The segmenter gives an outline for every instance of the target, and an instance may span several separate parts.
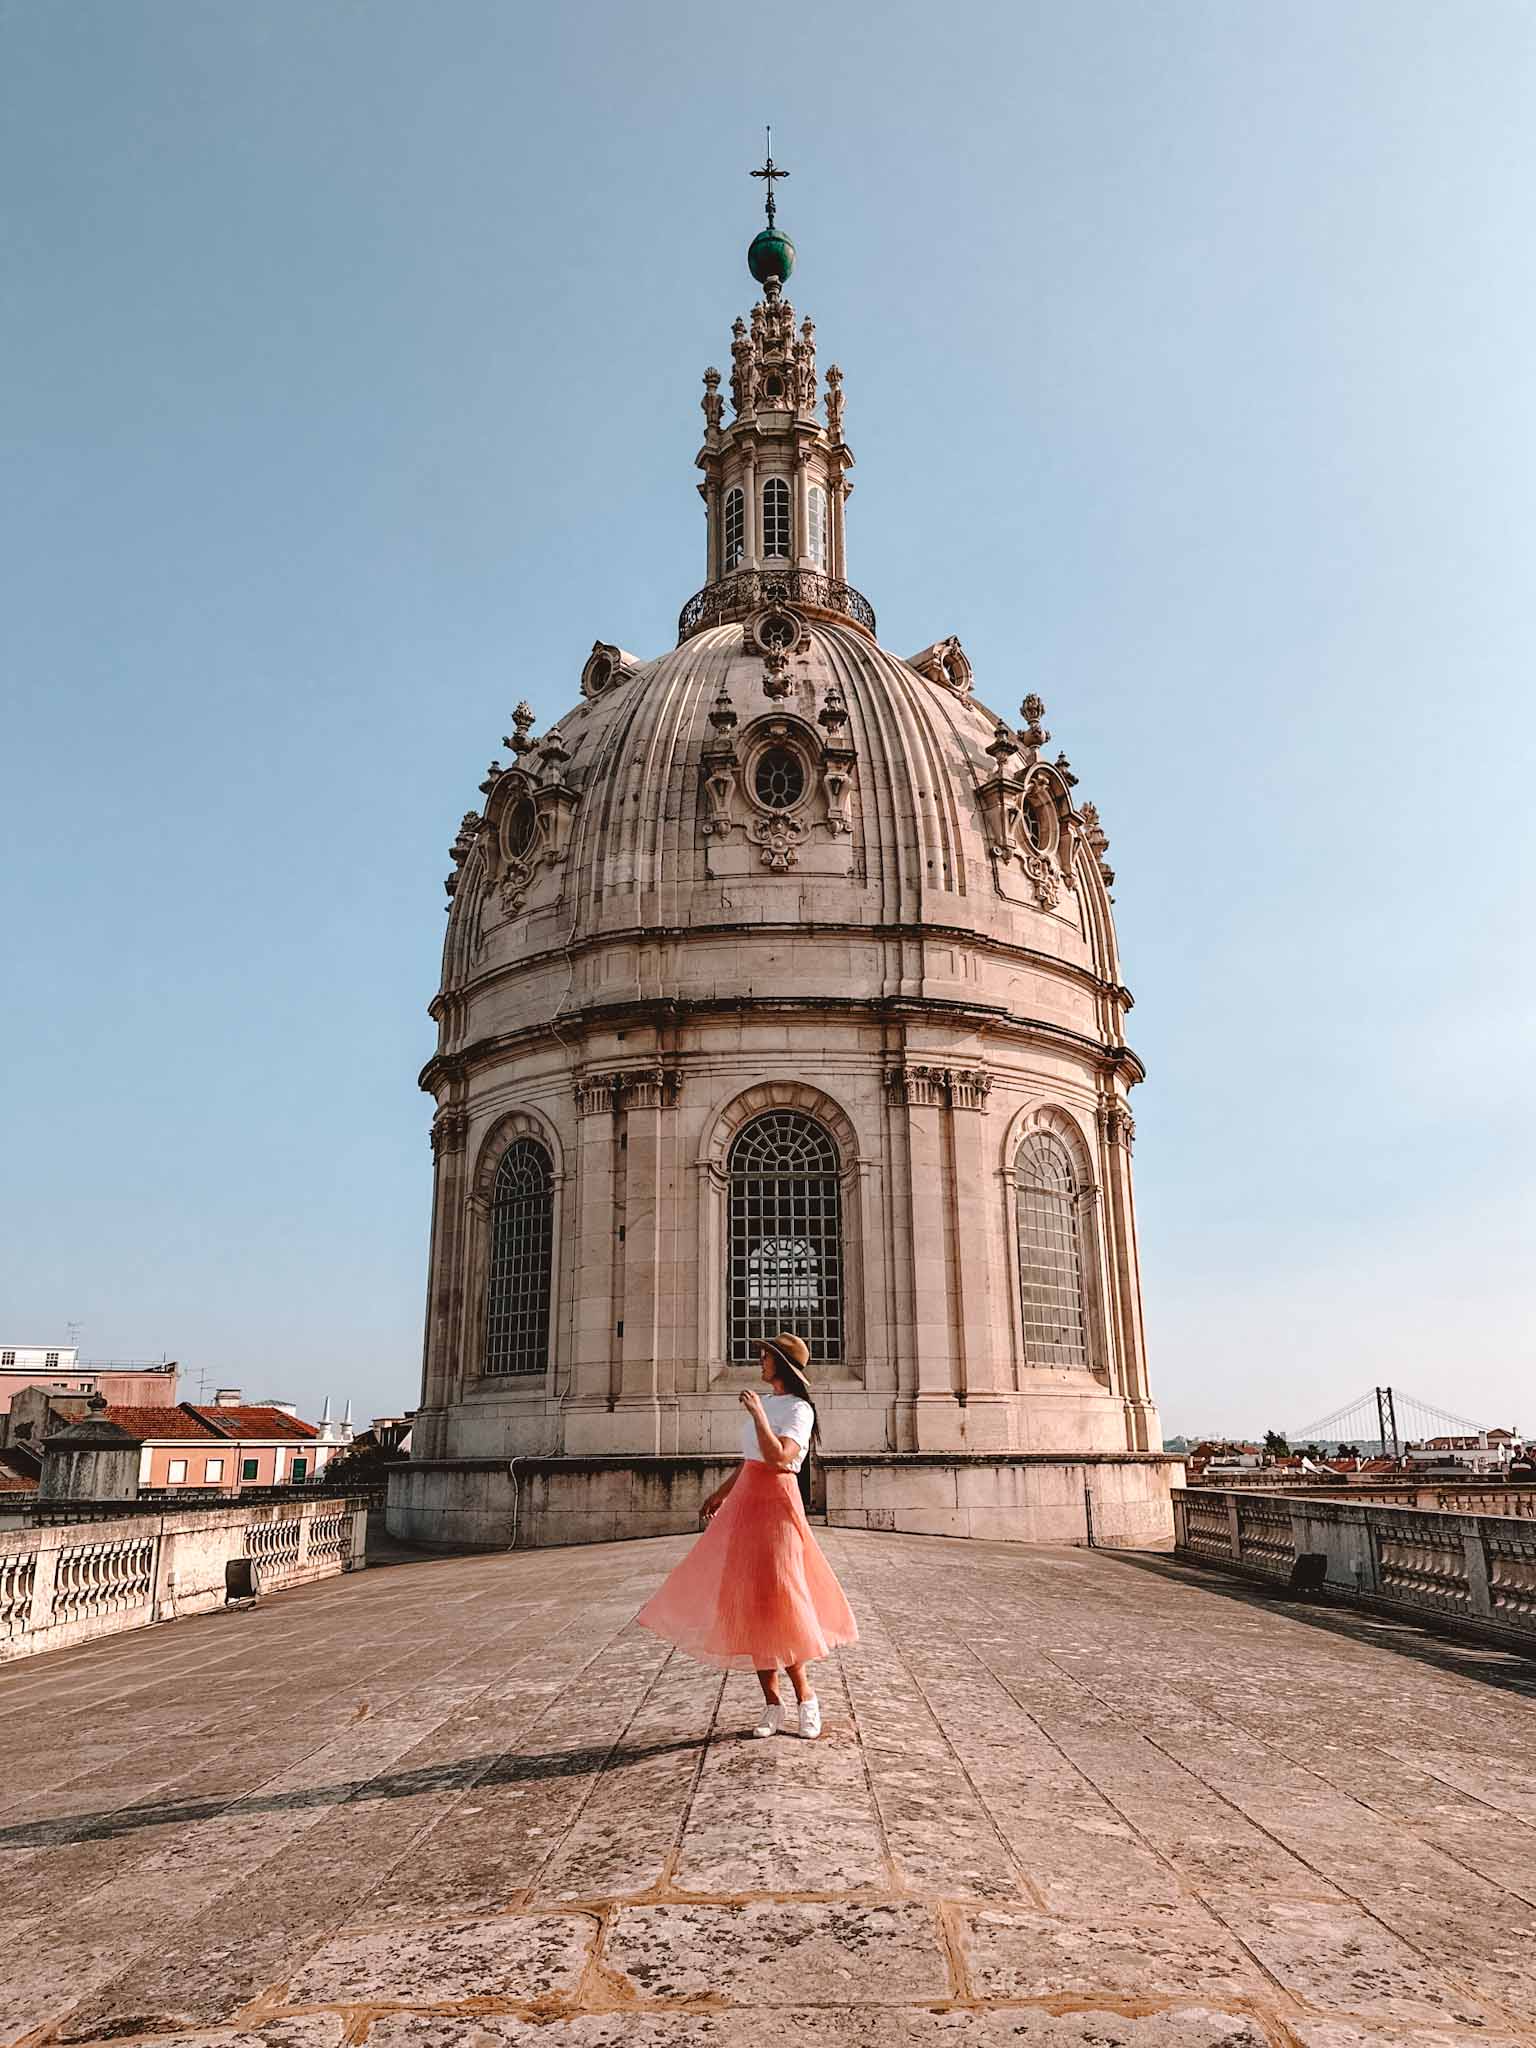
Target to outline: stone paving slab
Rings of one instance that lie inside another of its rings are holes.
[[[634,1611],[685,1546],[677,1540],[402,1564],[0,1670],[8,1771],[0,1793],[0,2048],[731,2048],[784,2034],[817,2048],[1485,2048],[1536,2042],[1536,1665],[1361,1618],[1308,1609],[1162,1559],[834,1531],[824,1541],[858,1614],[863,1639],[821,1671],[826,1736],[753,1741],[754,1683],[697,1669],[633,1626]]]

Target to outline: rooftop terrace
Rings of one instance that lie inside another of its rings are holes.
[[[820,1744],[746,1739],[756,1687],[690,1667],[630,1624],[637,1604],[685,1546],[676,1540],[395,1565],[15,1666],[0,1674],[6,1769],[0,1803],[0,2044],[81,2043],[165,2035],[190,2048],[727,2048],[793,2032],[816,2048],[997,2048],[1424,2048],[1536,2041],[1536,1663],[1378,1620],[1303,1607],[1160,1558],[831,1532],[825,1544],[854,1601],[864,1640],[821,1673],[829,1733]]]

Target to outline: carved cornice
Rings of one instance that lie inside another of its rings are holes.
[[[577,1078],[574,1091],[579,1114],[610,1114],[636,1109],[673,1107],[681,1094],[682,1076],[680,1069],[658,1064],[651,1067],[585,1073]]]
[[[462,1107],[446,1106],[439,1110],[434,1118],[429,1135],[433,1157],[462,1150],[464,1146],[468,1127],[468,1114]]]
[[[1118,1099],[1100,1102],[1097,1111],[1097,1119],[1100,1132],[1106,1144],[1122,1146],[1128,1155],[1133,1149],[1135,1121],[1127,1105]]]
[[[982,1110],[993,1080],[985,1070],[977,1068],[952,1068],[918,1063],[889,1070],[886,1076],[887,1095],[894,1104],[910,1107],[937,1107],[947,1104],[955,1109]]]

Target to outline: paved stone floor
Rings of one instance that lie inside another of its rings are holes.
[[[775,2035],[820,2047],[1367,2048],[1536,2039],[1536,1665],[1375,1620],[1324,1613],[1156,1558],[834,1533],[826,1543],[858,1612],[863,1642],[822,1672],[828,1731],[821,1743],[750,1740],[753,1682],[691,1668],[631,1624],[636,1605],[685,1546],[679,1541],[396,1565],[0,1671],[0,2045],[172,2037],[184,2048],[725,2048]]]

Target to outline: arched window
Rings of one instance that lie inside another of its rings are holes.
[[[487,1289],[485,1371],[488,1375],[541,1375],[547,1371],[553,1242],[553,1171],[549,1152],[535,1139],[523,1137],[512,1142],[497,1168],[491,1201],[489,1274]]]
[[[768,480],[763,487],[763,555],[767,558],[788,560],[790,553],[791,533],[789,484],[782,478],[775,477]]]
[[[808,492],[808,538],[807,552],[812,563],[818,570],[825,570],[827,563],[827,497],[825,489],[820,484],[812,484]]]
[[[729,1358],[736,1363],[752,1363],[759,1341],[784,1329],[805,1338],[815,1360],[834,1361],[842,1358],[842,1274],[839,1163],[835,1144],[823,1127],[805,1114],[780,1110],[753,1118],[737,1136],[729,1156]]]
[[[745,529],[744,522],[744,494],[740,488],[732,488],[726,494],[724,508],[724,536],[723,569],[729,571],[739,566],[744,554]]]
[[[1018,1236],[1025,1360],[1029,1367],[1088,1368],[1088,1358],[1077,1181],[1069,1155],[1059,1140],[1047,1132],[1035,1131],[1024,1137],[1015,1159],[1018,1212]]]

